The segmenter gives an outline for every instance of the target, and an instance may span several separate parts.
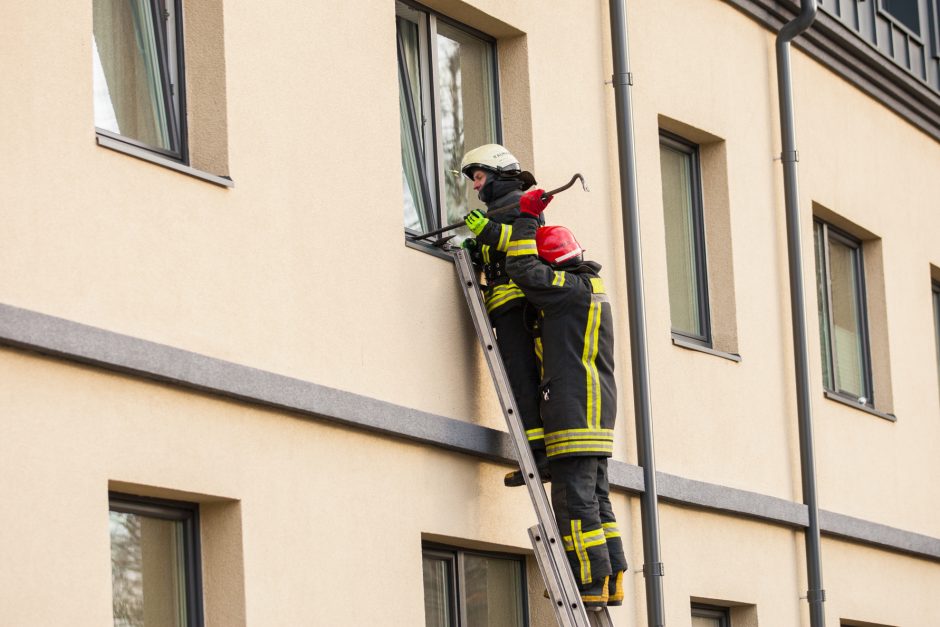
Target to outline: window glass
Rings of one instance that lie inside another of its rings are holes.
[[[866,396],[864,383],[861,305],[857,279],[859,272],[857,250],[831,238],[829,252],[833,356],[836,389],[858,397]]]
[[[467,150],[479,145],[499,142],[496,93],[495,50],[493,42],[428,12],[402,2],[396,2],[402,160],[404,228],[412,232],[426,232],[445,223],[456,222],[469,211],[470,202],[476,199],[470,184],[459,172],[460,161]]]
[[[522,574],[521,563],[517,560],[509,560],[468,554],[464,561],[464,586],[469,627],[494,625],[523,626],[522,591]]]
[[[195,537],[195,508],[166,506],[158,501],[123,496],[119,497],[112,496],[109,514],[109,526],[111,546],[113,625],[117,627],[144,627],[152,625],[171,627],[198,627],[201,623],[201,605],[197,583],[199,566]]]
[[[701,207],[698,184],[697,162],[692,146],[679,146],[674,142],[663,142],[660,151],[667,262],[667,270],[672,330],[676,332],[709,342],[705,280]]]
[[[829,309],[829,292],[827,288],[828,282],[826,271],[826,240],[824,236],[824,226],[816,221],[814,225],[814,235],[818,308],[818,320],[820,332],[820,347],[822,358],[822,365],[824,385],[826,389],[834,389],[834,384],[831,363],[831,341],[829,323],[830,316]]]
[[[449,627],[455,624],[453,609],[451,605],[452,593],[451,587],[452,575],[452,560],[426,554],[423,559],[424,599],[425,607],[425,627]]]
[[[721,627],[721,620],[718,618],[694,616],[693,615],[691,625],[693,627]]]
[[[441,118],[441,145],[445,185],[444,202],[446,224],[458,221],[469,212],[470,195],[476,196],[467,178],[459,174],[461,160],[466,151],[477,146],[496,142],[495,122],[493,61],[490,44],[445,23],[439,23],[437,40],[440,112]]]
[[[175,43],[175,6],[156,0],[93,0],[93,62],[95,127],[167,153],[180,153],[178,99],[174,93],[177,73]]]
[[[884,11],[890,14],[911,31],[916,34],[920,34],[920,22],[918,0],[881,0],[881,5]]]

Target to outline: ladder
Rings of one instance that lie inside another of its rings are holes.
[[[538,522],[527,530],[560,627],[613,627],[608,610],[588,611],[583,605],[567,559],[551,506],[540,479],[524,428],[517,416],[517,407],[497,345],[469,254],[465,249],[452,250],[459,281],[466,299],[503,411]]]

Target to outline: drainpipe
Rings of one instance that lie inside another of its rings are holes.
[[[798,154],[796,149],[790,57],[790,42],[810,27],[817,14],[817,0],[801,0],[800,14],[781,29],[776,39],[776,52],[782,148],[781,159],[783,167],[789,266],[789,275],[797,399],[803,501],[808,510],[808,526],[805,532],[806,565],[809,588],[807,592],[811,627],[825,627],[824,608],[825,594],[822,583],[820,536],[817,499],[814,450],[808,367],[800,219],[797,173]]]
[[[642,268],[632,105],[631,94],[632,76],[629,71],[625,1],[621,0],[610,0],[610,13],[613,65],[613,84],[615,95],[619,167],[627,280],[634,404],[638,460],[644,475],[644,490],[641,496],[641,511],[648,627],[664,627],[665,621],[663,586],[663,565],[661,559],[659,535],[658,497],[656,485],[649,379]]]

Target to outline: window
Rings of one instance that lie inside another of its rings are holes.
[[[425,599],[425,626],[430,627],[484,627],[488,625],[499,625],[507,627],[523,627],[528,621],[524,592],[526,588],[523,558],[507,555],[462,550],[436,546],[425,546],[423,552],[424,593]]]
[[[180,0],[93,0],[93,48],[94,114],[97,133],[159,154],[183,162],[187,161],[182,70],[182,49]]]
[[[914,34],[919,36],[921,32],[919,8],[918,6],[919,0],[880,0],[880,7],[881,11],[888,14],[896,21],[905,27]]]
[[[865,291],[861,242],[824,222],[815,220],[814,229],[818,307],[824,387],[833,393],[855,400],[864,405],[873,406],[871,368],[867,322],[865,312]]]
[[[712,606],[693,604],[691,612],[692,619],[691,623],[691,627],[730,627],[730,621],[728,609]]]
[[[660,149],[669,295],[672,330],[674,334],[709,345],[711,341],[708,300],[702,194],[698,147],[666,132],[660,132]]]
[[[116,493],[110,493],[109,522],[111,545],[113,627],[142,627],[146,625],[160,625],[174,627],[200,627],[202,623],[202,609],[198,528],[198,510],[196,505],[181,502],[147,499]]]
[[[404,226],[410,233],[421,233],[458,220],[469,211],[472,188],[458,170],[465,150],[484,144],[500,142],[499,116],[497,103],[495,42],[481,33],[455,23],[419,6],[399,1],[396,7],[402,162]]]

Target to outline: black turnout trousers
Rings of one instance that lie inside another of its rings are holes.
[[[500,308],[491,314],[490,321],[497,335],[497,342],[524,429],[528,432],[543,429],[540,415],[539,392],[540,373],[536,356],[533,336],[526,326],[524,317],[526,301],[518,299],[511,304]],[[538,462],[545,459],[544,453],[545,449],[544,438],[538,437],[534,439],[530,437],[529,443]]]

